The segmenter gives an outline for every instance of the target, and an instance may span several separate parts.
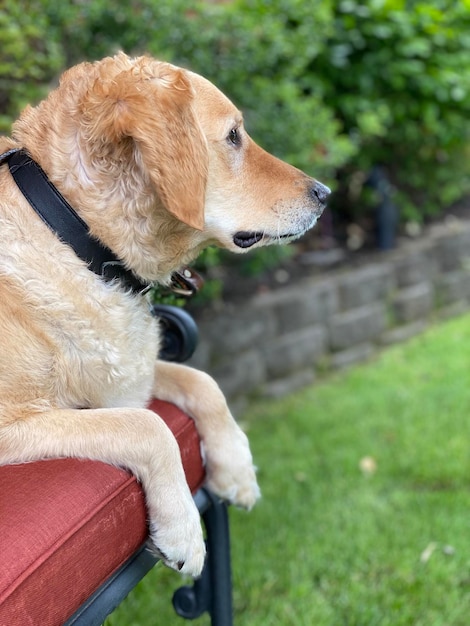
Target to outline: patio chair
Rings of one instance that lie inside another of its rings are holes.
[[[125,471],[100,462],[71,459],[59,459],[0,467],[0,625],[12,626],[99,626],[158,560],[145,548],[147,534],[146,511],[143,493],[135,478]],[[208,611],[213,626],[232,626],[232,597],[228,516],[226,505],[202,487],[204,475],[198,436],[192,420],[169,402],[155,401],[149,406],[164,419],[173,432],[178,442],[187,479],[206,529],[207,557],[202,576],[191,585],[180,587],[172,597],[176,614],[192,620]],[[182,360],[192,353],[196,339],[194,323],[185,311],[171,307],[156,307],[155,313],[163,319],[165,338],[163,353],[168,360]]]

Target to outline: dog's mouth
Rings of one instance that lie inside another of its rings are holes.
[[[238,231],[233,237],[233,243],[238,247],[244,249],[249,248],[263,240],[267,243],[285,243],[288,241],[298,238],[302,233],[299,234],[291,233],[273,236],[266,233],[251,231]]]

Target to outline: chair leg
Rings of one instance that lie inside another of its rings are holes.
[[[173,605],[177,614],[187,619],[195,619],[207,611],[210,615],[212,626],[233,626],[232,591],[229,528],[227,505],[209,492],[204,490],[208,505],[202,516],[206,530],[207,557],[203,572],[200,578],[195,581],[192,587],[188,586],[182,587],[176,591],[173,597]]]

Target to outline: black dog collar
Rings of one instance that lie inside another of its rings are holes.
[[[7,162],[11,173],[17,185],[34,210],[57,236],[64,242],[71,246],[77,255],[88,264],[90,270],[109,281],[115,279],[120,280],[126,288],[138,293],[146,290],[148,285],[137,278],[132,271],[125,268],[121,260],[108,248],[102,244],[90,234],[88,227],[50,181],[40,166],[23,149],[13,149],[0,156],[0,165]]]

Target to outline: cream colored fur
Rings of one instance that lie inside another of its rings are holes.
[[[195,576],[200,573],[205,556],[199,517],[185,480],[177,444],[163,420],[145,408],[152,396],[174,402],[194,418],[207,458],[207,484],[214,492],[236,504],[250,508],[260,496],[247,439],[233,419],[220,390],[210,376],[187,367],[154,360],[158,350],[158,329],[145,300],[101,280],[41,222],[20,192],[5,165],[0,168],[0,463],[16,463],[63,456],[97,459],[130,469],[142,483],[146,494],[152,542],[167,564]],[[313,226],[323,207],[311,191],[314,180],[263,151],[245,134],[241,114],[221,92],[200,76],[147,57],[133,59],[123,54],[92,64],[81,64],[64,73],[59,87],[35,108],[28,107],[14,125],[12,139],[0,138],[0,153],[12,147],[25,147],[96,235],[142,279],[167,283],[172,272],[193,259],[206,245],[215,244],[241,253],[233,238],[240,231],[265,233],[258,246],[295,238]]]

